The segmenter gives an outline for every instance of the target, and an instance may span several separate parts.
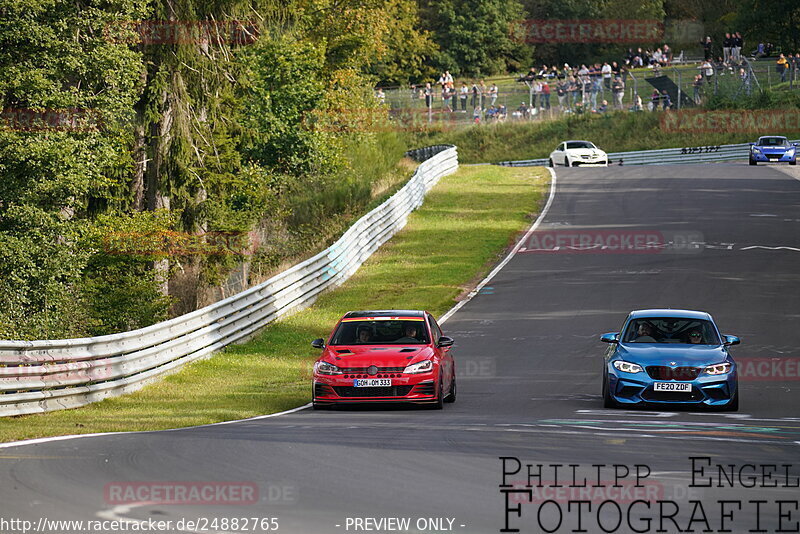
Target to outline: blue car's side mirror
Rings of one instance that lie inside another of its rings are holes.
[[[618,343],[619,341],[618,336],[619,338],[619,333],[615,332],[611,332],[613,333],[608,333],[601,335],[600,340],[601,341],[605,343]]]
[[[727,346],[738,345],[741,341],[739,337],[731,335],[725,335],[723,336],[725,340],[724,345]]]

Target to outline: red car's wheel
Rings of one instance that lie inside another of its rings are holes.
[[[457,392],[456,375],[454,370],[453,372],[451,381],[451,385],[448,396],[443,401],[449,403],[454,403],[456,400]]]
[[[430,405],[430,409],[439,410],[443,409],[444,398],[443,387],[443,382],[441,373],[440,371],[437,387],[437,394],[436,399],[433,404]]]

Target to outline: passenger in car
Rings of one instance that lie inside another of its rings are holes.
[[[688,333],[688,342],[691,344],[703,344],[704,342],[703,335],[698,329],[694,329]]]

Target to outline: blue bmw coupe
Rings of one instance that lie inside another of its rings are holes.
[[[749,161],[749,165],[757,165],[758,162],[787,162],[791,165],[796,165],[797,161],[796,151],[797,145],[788,141],[786,137],[778,136],[761,136],[756,143],[751,143]]]
[[[666,309],[635,310],[629,314],[620,332],[605,333],[600,340],[610,345],[604,356],[603,387],[604,406],[608,408],[644,405],[704,406],[727,411],[737,411],[739,402],[737,368],[728,348],[741,342],[737,336],[721,335],[711,316],[706,312]]]

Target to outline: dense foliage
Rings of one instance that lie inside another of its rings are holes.
[[[742,31],[748,48],[763,40],[796,52],[799,45],[800,3],[787,0],[721,0],[712,4],[693,0],[337,0],[0,0],[0,275],[0,338],[45,338],[102,334],[140,327],[195,308],[225,294],[230,273],[239,268],[245,284],[259,281],[286,262],[323,245],[360,213],[399,184],[409,169],[397,166],[410,139],[392,132],[372,87],[433,81],[446,69],[462,79],[527,69],[534,63],[579,62],[618,58],[629,44],[531,44],[517,31],[525,19],[628,19],[661,21],[667,25],[689,20],[718,41],[724,31]]]

